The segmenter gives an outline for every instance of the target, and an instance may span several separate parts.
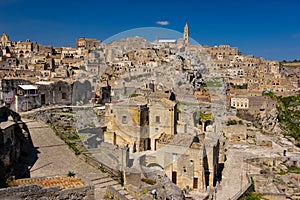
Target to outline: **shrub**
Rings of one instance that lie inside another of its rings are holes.
[[[69,171],[67,175],[69,177],[74,177],[75,175],[75,173],[71,171]]]
[[[235,120],[228,120],[226,124],[228,126],[232,125],[236,125],[237,123],[237,121]]]

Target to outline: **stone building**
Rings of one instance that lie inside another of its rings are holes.
[[[18,41],[16,45],[16,49],[15,50],[18,58],[27,57],[28,57],[31,52],[32,54],[33,48],[33,43],[29,40],[24,41],[26,42]]]
[[[249,107],[249,99],[246,97],[234,97],[230,99],[231,104],[230,102],[231,107],[233,107],[237,109],[248,109]]]
[[[13,110],[15,110],[15,96],[17,93],[18,85],[28,85],[32,84],[30,81],[21,79],[2,79],[1,82],[1,95],[2,99],[6,106]]]
[[[41,101],[40,96],[38,92],[38,88],[36,86],[30,85],[18,85],[17,92],[17,93],[15,96],[15,111],[20,112],[28,111],[29,110],[40,107],[41,105]]]
[[[115,145],[124,146],[128,146],[131,153],[132,152],[150,150],[149,125],[149,109],[147,106],[147,100],[143,97],[136,97],[127,100],[115,102],[106,105],[105,122],[106,120],[106,130],[104,133],[104,141]]]
[[[81,37],[82,38],[78,38],[76,41],[76,47],[79,48],[87,49],[89,50],[93,48],[97,48],[101,43],[101,40],[94,39]]]
[[[88,53],[87,58],[85,61],[86,71],[90,73],[90,74],[97,75],[101,75],[103,74],[106,67],[105,62],[105,58],[104,51],[102,50],[95,50]]]
[[[186,22],[184,29],[184,35],[183,40],[184,38],[184,44],[187,45],[189,44],[189,30],[188,25]]]
[[[55,68],[54,73],[51,73],[51,76],[54,78],[67,78],[69,74],[68,75],[68,70],[67,68],[69,67],[65,66],[60,66],[62,65],[58,66],[59,67]]]
[[[249,97],[249,111],[253,111],[264,110],[269,111],[276,107],[277,106],[277,102],[268,97],[264,96],[251,96],[253,97]]]
[[[152,168],[161,168],[172,181],[174,183],[180,188],[184,190],[193,190],[202,192],[206,191],[207,187],[214,187],[220,179],[221,170],[222,170],[223,161],[219,160],[220,152],[220,147],[219,140],[215,140],[204,138],[204,135],[195,136],[188,134],[176,134],[173,138],[169,138],[169,141],[159,139],[158,144],[159,148],[156,154],[149,155],[146,159],[146,166]]]
[[[166,154],[166,156],[171,157],[172,155],[172,163],[165,167],[164,170],[166,174],[179,188],[184,189],[190,189],[200,191],[205,191],[206,187],[205,178],[205,170],[208,170],[208,164],[204,163],[203,154],[203,141],[200,142],[198,137],[195,137],[192,142],[190,141],[186,144],[188,145],[183,152],[175,152],[170,155]],[[182,143],[178,143],[178,145],[182,146]]]
[[[0,46],[4,47],[8,47],[12,46],[12,41],[10,41],[9,36],[5,33],[3,33],[0,38]]]
[[[62,47],[61,54],[62,58],[76,58],[78,57],[77,50],[76,48],[70,47]]]
[[[17,59],[14,57],[1,56],[1,53],[0,55],[0,68],[3,69],[12,69],[12,68],[17,66]],[[1,52],[1,48],[0,50]]]
[[[219,46],[210,47],[206,46],[204,47],[208,53],[215,57],[217,57],[219,55],[223,55],[224,57],[227,56],[233,56],[240,55],[240,51],[239,53],[238,48],[234,47],[230,47],[229,45],[221,45]]]
[[[276,108],[277,102],[265,96],[259,95],[261,96],[252,96],[248,94],[249,95],[244,94],[246,95],[235,95],[235,96],[230,98],[230,106],[235,108],[238,109],[248,110],[250,112],[256,112],[265,110],[269,111],[273,109],[274,108]]]
[[[151,150],[156,150],[156,144],[159,138],[163,133],[169,135],[174,136],[172,135],[177,134],[177,116],[176,103],[172,101],[165,98],[160,98],[162,99],[158,99],[150,101],[148,105],[149,109],[149,129],[150,133],[149,137],[151,138]]]
[[[38,51],[40,55],[47,56],[51,56],[55,54],[54,48],[51,46],[38,45],[35,50],[37,50],[37,53]]]
[[[36,82],[40,95],[41,101],[40,99],[41,105],[70,105],[72,102],[72,84],[69,83],[64,81],[55,81],[57,82],[51,81],[39,81],[41,82]]]
[[[150,150],[157,150],[157,142],[162,135],[173,136],[177,133],[177,110],[176,103],[165,98],[157,99],[152,99],[149,103],[147,98],[143,96],[138,96],[122,101],[112,101],[110,104],[106,104],[106,131],[104,135],[104,141],[116,145],[129,145],[131,152]]]
[[[97,99],[94,100],[97,101],[102,104],[109,103],[111,102],[111,87],[108,82],[108,81],[106,82],[102,82],[98,83],[97,87],[95,91],[95,98],[99,98]]]

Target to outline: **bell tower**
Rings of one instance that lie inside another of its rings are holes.
[[[189,30],[187,22],[184,27],[184,43],[186,46],[189,42]]]

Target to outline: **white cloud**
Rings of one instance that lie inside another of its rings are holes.
[[[158,21],[155,23],[163,26],[169,25],[169,22],[167,21]]]

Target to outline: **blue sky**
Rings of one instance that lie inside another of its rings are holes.
[[[300,0],[273,0],[225,1],[217,0],[211,1],[189,0],[185,1],[181,0],[166,1],[155,0],[141,1],[143,0],[121,1],[111,0],[107,1],[87,0],[82,1],[68,0],[54,0],[50,1],[30,0],[0,0],[0,33],[6,33],[15,41],[28,39],[45,45],[62,46],[75,46],[76,37],[89,37],[104,40],[123,31],[136,28],[147,27],[161,27],[183,32],[183,27],[187,21],[190,29],[190,36],[201,44],[211,46],[225,44],[237,47],[244,54],[251,54],[258,57],[263,57],[267,59],[288,60],[300,59]],[[167,21],[169,25],[158,25],[157,21]]]

